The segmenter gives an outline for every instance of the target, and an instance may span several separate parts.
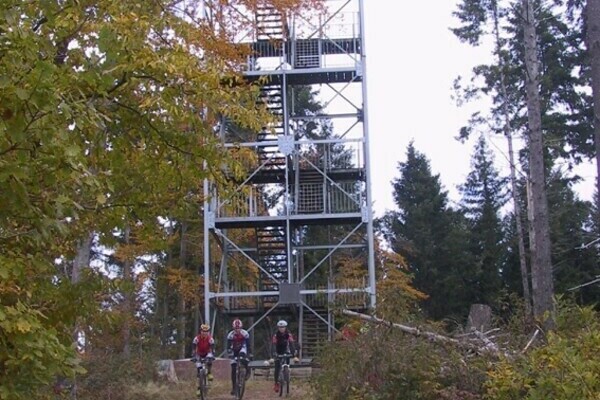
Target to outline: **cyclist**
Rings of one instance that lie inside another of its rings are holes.
[[[284,319],[277,322],[277,330],[272,337],[271,344],[272,342],[272,358],[269,363],[275,362],[275,369],[274,373],[275,383],[273,390],[278,393],[280,389],[279,385],[279,374],[281,367],[281,358],[276,356],[279,355],[290,354],[294,356],[294,362],[299,362],[297,355],[297,350],[294,338],[292,334],[287,328],[288,324]]]
[[[208,373],[206,378],[210,381],[214,380],[211,371],[212,365],[212,361],[214,357],[215,342],[210,333],[210,326],[207,324],[201,324],[198,334],[193,340],[192,360],[203,358],[207,359],[206,364]]]
[[[211,372],[212,366],[212,360],[216,357],[214,356],[215,348],[215,342],[210,333],[210,327],[206,324],[202,324],[198,333],[192,342],[192,362],[202,358],[206,359],[206,369],[208,373],[205,378],[210,381],[214,380]],[[195,393],[198,397],[200,394],[200,385]]]
[[[231,365],[231,373],[232,389],[231,394],[235,395],[236,379],[236,363],[233,359],[237,357],[245,368],[246,372],[245,378],[248,379],[250,375],[249,361],[247,357],[249,353],[250,347],[249,333],[243,329],[243,322],[239,319],[235,319],[232,323],[232,331],[229,332],[227,336],[227,352],[230,358],[232,358]]]

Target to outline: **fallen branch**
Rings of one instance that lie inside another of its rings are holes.
[[[483,333],[473,328],[473,334],[480,340],[484,343],[484,348],[486,352],[498,355],[502,354],[506,357],[510,357],[508,353],[501,351],[501,350],[496,343],[491,340],[487,335],[490,331]]]
[[[528,342],[524,349],[521,352],[521,354],[524,354],[532,344],[540,333],[540,329],[536,329],[536,330],[529,341]]]
[[[418,328],[408,326],[388,321],[372,316],[355,312],[350,310],[344,310],[341,312],[345,315],[361,319],[362,320],[396,328],[404,332],[415,336],[424,337],[435,342],[448,343],[463,348],[474,351],[478,353],[491,354],[498,357],[505,354],[498,350],[497,346],[490,346],[487,344],[483,347],[475,345],[471,343],[465,342],[429,331],[424,331]]]

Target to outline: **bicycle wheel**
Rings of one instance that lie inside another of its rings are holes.
[[[279,383],[279,395],[280,397],[283,395],[284,391],[285,381],[286,383],[285,376],[286,367],[282,365],[281,368],[279,375],[278,381]]]
[[[199,394],[199,399],[202,400],[206,400],[207,398],[207,375],[205,370],[203,370],[200,375],[199,380],[199,385],[200,389]]]
[[[279,396],[281,397],[283,394],[284,379],[283,378],[283,367],[280,373],[278,378],[279,388]]]
[[[246,373],[245,368],[242,363],[238,364],[236,381],[236,399],[241,400],[243,397],[245,390],[245,375]],[[242,367],[244,367],[243,371]]]
[[[283,372],[283,380],[286,387],[286,395],[289,395],[290,377],[290,372],[289,367],[287,368],[285,368]]]

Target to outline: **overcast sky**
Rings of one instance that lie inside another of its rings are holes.
[[[485,104],[475,105],[459,109],[450,97],[453,80],[459,75],[469,77],[472,66],[486,61],[490,57],[488,49],[473,48],[459,42],[448,28],[457,24],[451,14],[458,2],[454,0],[410,1],[365,0],[365,15],[369,125],[374,206],[375,214],[379,216],[387,209],[394,209],[390,180],[398,176],[397,167],[399,161],[404,161],[407,144],[413,139],[417,150],[425,154],[431,162],[433,172],[441,174],[441,179],[452,200],[458,201],[459,197],[456,186],[464,181],[470,169],[470,155],[472,151],[472,143],[462,144],[454,139],[460,127],[464,125],[471,113],[478,108],[485,110]],[[590,200],[595,167],[589,165],[578,172],[588,180],[577,187],[583,199]],[[505,139],[496,136],[491,146],[499,149],[495,159],[499,168],[507,168]]]

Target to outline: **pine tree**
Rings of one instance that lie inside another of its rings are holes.
[[[565,177],[564,173],[556,169],[549,177],[548,188],[548,195],[550,214],[550,226],[553,245],[552,252],[552,263],[554,267],[555,284],[557,293],[566,293],[569,289],[592,280],[600,274],[600,268],[597,262],[597,257],[594,246],[584,246],[593,240],[595,233],[588,228],[592,210],[590,203],[580,200],[572,189],[575,179]],[[581,303],[591,304],[600,300],[600,288],[596,286],[589,286],[576,291],[576,297]]]
[[[469,223],[469,244],[476,266],[476,284],[470,288],[474,293],[474,297],[477,302],[492,305],[498,295],[501,288],[501,281],[500,277],[504,247],[504,235],[500,214],[501,208],[506,202],[506,179],[500,176],[493,163],[493,155],[484,138],[480,136],[473,154],[471,164],[472,170],[468,175],[466,181],[460,188],[462,195],[462,206]]]
[[[407,159],[398,166],[400,176],[393,181],[394,200],[399,210],[385,214],[381,222],[381,230],[393,249],[404,257],[414,275],[414,283],[416,288],[430,296],[424,305],[433,318],[440,318],[452,315],[464,316],[468,309],[468,304],[471,300],[466,289],[470,283],[468,253],[465,245],[467,228],[462,215],[448,208],[447,192],[443,190],[439,175],[432,175],[429,160],[415,149],[414,144],[410,143],[407,149]]]

